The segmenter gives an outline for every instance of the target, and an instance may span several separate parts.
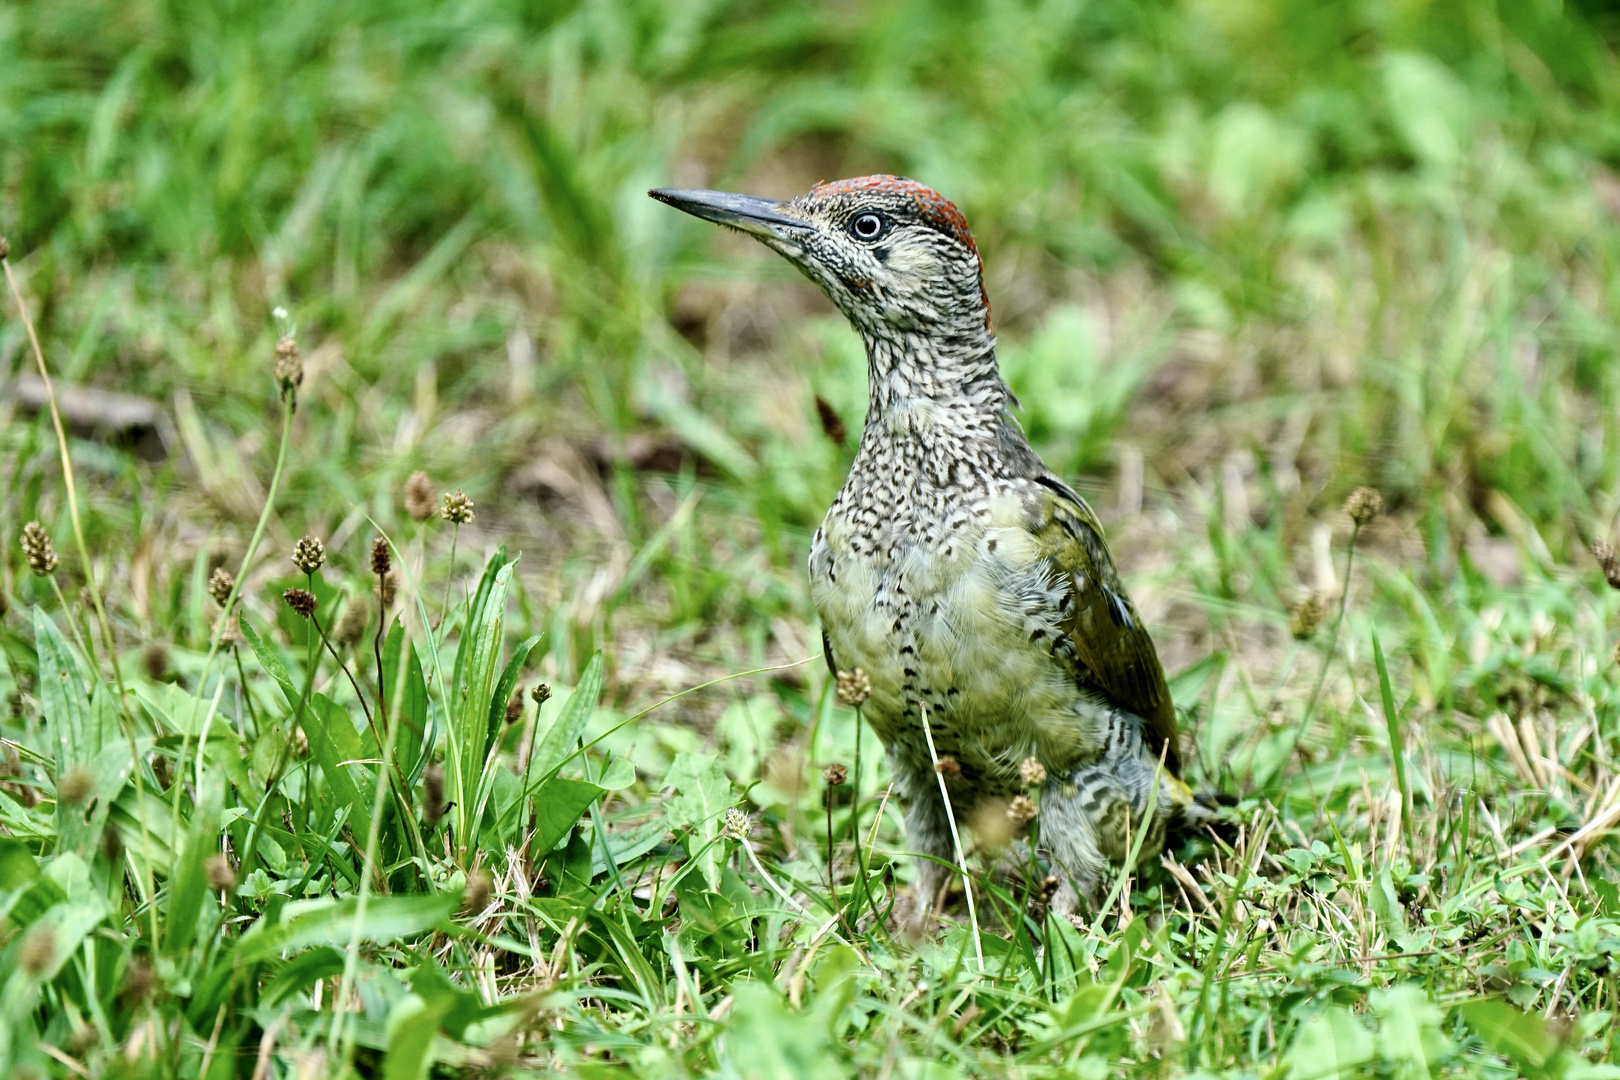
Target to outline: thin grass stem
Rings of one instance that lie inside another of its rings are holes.
[[[923,703],[920,714],[926,741],[950,827],[956,862],[962,877],[976,957],[980,974],[985,971],[984,956],[971,879],[967,865],[954,810],[943,774],[939,768],[939,762],[928,716],[927,706]]]
[[[100,627],[119,698],[120,710],[129,721],[125,697],[125,690],[117,660],[116,647],[86,543],[78,501],[74,470],[53,384],[30,313],[15,278],[9,258],[0,258],[9,288],[16,303],[30,343],[36,366],[44,388],[58,447],[74,540]],[[93,651],[88,654],[94,671],[101,676]]]

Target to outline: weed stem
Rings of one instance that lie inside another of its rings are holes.
[[[37,333],[8,258],[0,258],[9,289],[16,303],[29,340],[35,361],[45,392],[58,447],[74,540],[103,637],[103,641],[118,693],[120,710],[128,721],[125,692],[111,628],[97,584],[84,533],[78,503],[74,470],[52,380],[47,367]],[[94,651],[88,649],[87,656],[98,675],[100,670]]]
[[[978,967],[981,974],[985,971],[985,966],[971,878],[967,866],[954,811],[943,773],[939,770],[939,762],[928,716],[927,705],[921,705],[921,719],[926,741],[950,827],[957,864],[962,877]],[[921,898],[919,902],[927,902],[927,898]]]

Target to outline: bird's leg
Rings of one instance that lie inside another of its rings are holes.
[[[928,918],[938,905],[954,871],[954,849],[947,812],[929,764],[925,762],[918,768],[893,761],[900,790],[906,801],[905,823],[909,850],[917,857],[917,874],[908,929],[918,933],[926,928]]]
[[[1094,910],[1100,901],[1108,864],[1099,844],[1099,825],[1112,801],[1091,768],[1083,768],[1066,777],[1053,777],[1044,787],[1041,800],[1040,839],[1050,854],[1061,883],[1052,901],[1052,912],[1072,919],[1080,910]]]

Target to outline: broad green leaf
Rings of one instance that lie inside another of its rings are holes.
[[[684,752],[676,756],[665,780],[676,792],[668,803],[668,820],[672,829],[689,828],[693,830],[687,839],[688,852],[699,861],[699,867],[711,890],[719,887],[724,857],[724,846],[717,842],[722,824],[722,815],[734,805],[730,781],[711,756]]]
[[[636,767],[626,758],[616,758],[610,761],[602,773],[595,781],[598,785],[607,790],[621,790],[631,787],[636,781]]]
[[[1491,1051],[1507,1057],[1528,1074],[1537,1076],[1557,1053],[1561,1044],[1542,1018],[1525,1013],[1504,1002],[1494,999],[1479,999],[1466,1002],[1459,1006],[1459,1011],[1467,1024]]]
[[[467,604],[467,616],[458,647],[450,703],[449,750],[446,756],[447,797],[455,801],[455,836],[464,853],[471,850],[487,793],[485,778],[490,700],[495,689],[503,636],[505,605],[514,564],[506,561],[503,548],[490,560],[477,593]]]
[[[0,891],[12,892],[31,884],[39,875],[37,861],[22,841],[10,837],[0,836]]]
[[[597,703],[603,683],[603,655],[598,651],[587,664],[574,690],[556,713],[556,717],[536,744],[527,770],[532,782],[542,780],[556,771],[575,751],[576,744],[583,734]]]
[[[220,816],[223,797],[223,779],[211,775],[206,780],[201,803],[193,812],[182,855],[170,884],[165,925],[164,948],[171,953],[184,949],[191,944],[196,934],[198,921],[207,893],[206,860],[219,851]]]
[[[51,981],[76,954],[83,939],[109,915],[109,909],[105,900],[86,889],[81,895],[73,896],[51,907],[33,921],[31,929],[40,932],[49,932],[54,938],[56,947],[52,952],[44,969],[35,976],[42,983]]]
[[[1404,1080],[1426,1080],[1439,1071],[1440,1063],[1450,1052],[1450,1044],[1439,1028],[1444,1015],[1418,985],[1404,985],[1372,993],[1371,998],[1374,1010],[1381,1020],[1377,1040],[1381,1055],[1387,1064],[1394,1065],[1394,1074]]]
[[[430,701],[420,657],[413,646],[408,652],[403,696],[399,704],[399,721],[401,726],[397,739],[397,753],[402,771],[409,784],[414,785],[425,766],[433,749],[436,733],[430,721]]]
[[[304,727],[311,755],[319,766],[338,805],[348,807],[356,837],[368,835],[372,802],[373,767],[344,763],[373,759],[376,753],[356,730],[347,712],[323,695],[314,693],[306,716]]]
[[[100,842],[113,803],[123,791],[134,768],[130,743],[115,739],[108,743],[84,768],[92,779],[90,794],[77,804],[70,805],[59,802],[57,808],[58,850],[75,852],[86,857]],[[108,714],[102,721],[113,723],[111,693],[98,686],[91,704],[92,713],[102,711]],[[151,739],[142,738],[137,747],[150,747]]]
[[[241,633],[250,646],[261,665],[271,676],[281,689],[289,709],[296,709],[300,695],[285,667],[272,649],[253,628],[245,614],[240,614],[238,622]]]
[[[264,985],[260,998],[260,1005],[273,1008],[291,996],[305,991],[322,979],[341,975],[346,963],[345,954],[329,945],[301,953],[289,961]]]
[[[1291,1080],[1327,1080],[1352,1074],[1357,1068],[1374,1058],[1373,1036],[1348,1012],[1338,1007],[1330,1007],[1304,1023],[1288,1056]]]
[[[326,945],[346,949],[351,938],[358,897],[349,897],[340,901],[326,898],[288,903],[277,922],[269,923],[262,919],[241,936],[234,953],[234,963],[246,965],[314,945]],[[382,944],[430,930],[451,916],[461,901],[458,893],[369,897],[361,940]]]
[[[1396,892],[1389,868],[1384,868],[1374,876],[1370,893],[1371,905],[1380,925],[1389,939],[1405,949],[1408,941],[1408,931],[1403,907]]]
[[[517,645],[490,699],[487,737],[484,749],[487,754],[493,745],[505,717],[506,706],[515,690],[531,652],[540,639],[540,635],[533,635]]]
[[[534,826],[533,851],[548,852],[566,835],[568,831],[603,793],[604,789],[596,785],[563,777],[555,777],[540,786],[534,797],[535,822]]]
[[[383,1080],[424,1080],[433,1064],[432,1044],[447,1006],[442,1003],[430,1004],[413,992],[398,1000],[389,1012],[385,1030],[386,1048],[383,1070]]]
[[[109,819],[117,830],[122,843],[136,859],[138,863],[147,867],[157,876],[166,876],[171,873],[176,862],[179,845],[172,831],[171,805],[143,789],[127,786],[112,805]]]
[[[458,987],[450,982],[430,957],[409,974],[410,990],[432,1006],[442,1007],[440,1026],[452,1039],[462,1040],[469,1025],[504,1011],[503,1005],[485,1006],[478,992]]]
[[[86,764],[103,747],[106,734],[99,724],[93,724],[89,692],[80,662],[53,622],[42,609],[36,607],[33,612],[39,675],[36,689],[48,727],[55,732],[57,744],[56,760],[58,775],[72,765]]]

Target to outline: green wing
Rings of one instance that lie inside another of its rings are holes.
[[[1076,677],[1087,691],[1142,718],[1153,753],[1162,753],[1168,770],[1179,776],[1179,755],[1175,712],[1162,667],[1152,641],[1135,608],[1121,586],[1099,522],[1085,501],[1053,477],[1037,477],[1039,506],[1033,528],[1041,552],[1070,581],[1072,606],[1062,624],[1079,658]]]

